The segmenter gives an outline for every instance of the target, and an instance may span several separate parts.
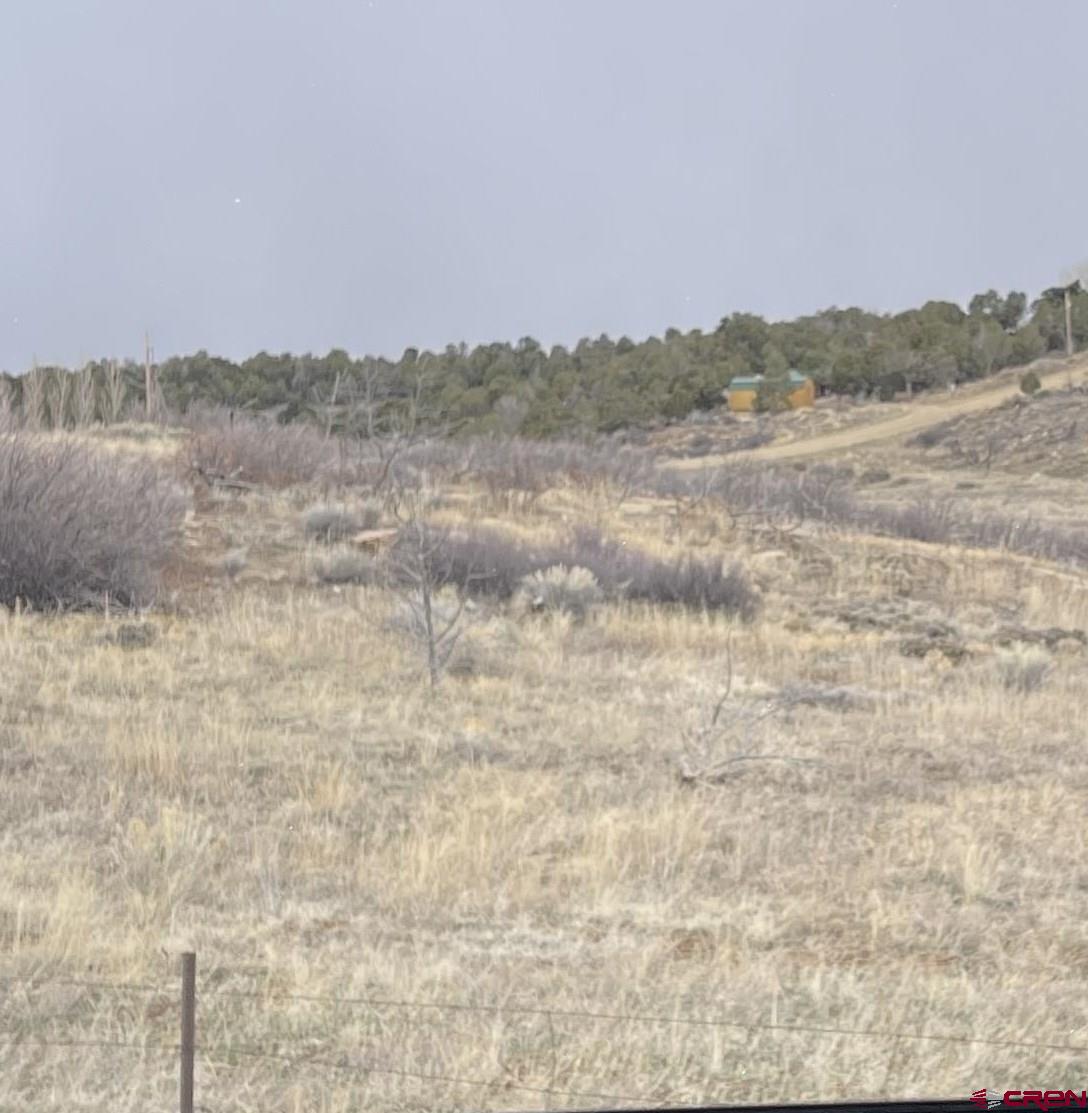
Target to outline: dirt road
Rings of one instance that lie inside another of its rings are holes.
[[[751,462],[784,460],[837,454],[879,442],[904,438],[955,417],[996,407],[1019,393],[1020,377],[1026,369],[1020,368],[1013,373],[1006,372],[999,378],[970,386],[950,394],[926,396],[912,402],[904,402],[888,408],[887,415],[866,423],[780,444],[772,444],[748,451],[676,461],[671,465],[682,469],[711,467],[726,462]],[[1088,358],[1082,356],[1070,361],[1043,360],[1034,365],[1043,387],[1059,388],[1071,381],[1076,384],[1088,382]]]

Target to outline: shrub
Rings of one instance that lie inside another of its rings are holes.
[[[820,464],[797,473],[785,468],[740,468],[693,474],[662,470],[654,478],[655,493],[663,497],[723,503],[732,510],[761,519],[813,520],[835,526],[934,543],[951,543],[980,548],[1004,549],[1037,557],[1078,564],[1088,564],[1088,530],[1028,517],[1016,518],[951,499],[924,500],[908,506],[881,505],[863,502],[849,488],[847,471]],[[906,476],[890,482],[891,487],[911,482]]]
[[[740,512],[834,521],[847,516],[855,504],[848,486],[852,474],[845,469],[823,464],[797,470],[760,467],[737,467],[699,474],[664,470],[657,472],[654,481],[654,492],[662,497],[700,501],[718,501]]]
[[[317,578],[321,583],[332,585],[354,584],[363,585],[371,585],[381,582],[383,578],[381,566],[376,559],[365,553],[350,549],[342,549],[333,552],[314,563],[314,571]]]
[[[643,565],[643,574],[634,578],[627,588],[628,597],[657,603],[681,605],[689,608],[730,613],[745,619],[753,618],[758,606],[758,597],[738,564],[726,568],[720,559],[700,559],[686,555],[672,562],[649,560]]]
[[[575,566],[555,565],[532,573],[523,580],[519,596],[525,609],[565,613],[581,620],[595,606],[603,600],[604,594],[594,574],[586,568]]]
[[[410,601],[401,597],[396,603],[387,621],[387,628],[420,639],[426,636],[424,618],[419,608],[412,605]],[[455,624],[461,611],[461,604],[452,590],[445,590],[434,596],[431,601],[432,621],[436,627],[441,628]]]
[[[431,539],[428,544],[432,574],[438,585],[450,585],[473,594],[505,599],[512,597],[525,577],[551,562],[541,558],[522,543],[497,530],[484,528],[468,531],[438,531],[429,526]],[[399,549],[411,543],[406,539],[394,546],[394,563]]]
[[[217,411],[190,416],[189,422],[192,433],[188,447],[188,463],[191,469],[211,479],[227,478],[274,487],[286,487],[329,477],[336,473],[339,458],[337,442],[325,439],[314,427],[302,424],[283,425],[246,416],[237,416],[232,420]]]
[[[720,559],[681,557],[667,562],[605,536],[591,527],[576,527],[565,539],[535,548],[493,529],[451,532],[432,531],[428,543],[432,577],[437,584],[450,585],[468,593],[509,600],[533,574],[558,565],[589,570],[606,596],[724,611],[749,619],[756,610],[758,598],[740,567],[724,568]]]
[[[308,538],[330,544],[341,541],[362,530],[376,528],[381,520],[381,508],[375,504],[368,502],[356,511],[350,511],[344,507],[332,506],[316,506],[305,512],[302,519],[303,531]]]
[[[955,504],[949,499],[921,499],[902,507],[875,506],[866,510],[859,508],[856,520],[858,524],[866,525],[875,532],[889,534],[893,536],[930,543],[946,543],[954,539],[962,519]]]
[[[225,573],[232,580],[241,574],[248,567],[248,553],[243,547],[229,551],[224,557],[222,566]]]
[[[1006,690],[1022,693],[1028,693],[1039,689],[1045,681],[1051,669],[1051,659],[1049,654],[1039,646],[1028,646],[1019,645],[999,650],[996,659],[996,668]]]
[[[144,606],[154,600],[159,574],[179,539],[187,501],[182,492],[156,465],[101,452],[65,439],[38,441],[23,433],[0,437],[0,603],[11,606],[18,600],[43,609],[95,606],[107,596],[119,606]]]
[[[143,649],[154,645],[158,637],[157,629],[152,625],[145,623],[121,623],[114,632],[106,636],[105,640],[108,644],[112,644],[125,649]]]
[[[567,441],[544,442],[510,438],[469,442],[466,471],[483,481],[492,496],[517,492],[532,501],[545,491],[565,481],[584,489],[612,488],[620,495],[629,494],[642,486],[650,471],[652,455],[644,450],[606,441],[589,444]]]
[[[744,619],[752,618],[757,608],[758,598],[741,569],[735,565],[726,570],[720,557],[700,559],[688,554],[666,561],[606,537],[589,526],[574,530],[568,549],[573,562],[590,569],[606,592],[634,600],[737,614]]]
[[[1039,376],[1033,369],[1021,376],[1019,383],[1021,391],[1026,395],[1030,395],[1034,394],[1040,390],[1042,385]]]
[[[733,442],[724,446],[724,451],[730,452],[735,451],[750,451],[766,445],[775,439],[775,435],[772,430],[764,428],[752,432],[740,437]]]
[[[757,413],[773,413],[784,412],[790,408],[789,396],[791,391],[791,385],[788,378],[768,374],[760,382],[757,388],[754,404]]]
[[[951,423],[945,422],[922,430],[908,441],[908,444],[924,448],[935,447],[945,439],[951,431]]]

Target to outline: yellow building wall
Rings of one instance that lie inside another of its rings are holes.
[[[728,391],[728,407],[733,412],[752,412],[755,408],[757,391],[753,389],[737,389]],[[815,385],[811,379],[791,391],[787,397],[788,402],[791,409],[813,406],[815,399]]]
[[[799,386],[789,394],[788,398],[791,408],[800,408],[812,406],[815,400],[815,386],[812,380],[807,380],[805,383]]]
[[[728,401],[729,409],[734,412],[750,412],[755,409],[756,391],[749,389],[739,390],[730,390],[728,394]]]

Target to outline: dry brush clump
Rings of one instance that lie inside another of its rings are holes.
[[[508,438],[477,441],[471,445],[472,459],[471,474],[484,484],[494,499],[517,491],[534,500],[547,490],[565,483],[586,491],[610,489],[621,499],[643,488],[652,470],[653,455],[645,450],[606,442],[584,443],[568,441],[536,441]]]
[[[386,580],[385,571],[377,559],[368,553],[347,547],[336,547],[314,560],[313,570],[318,582],[332,586],[349,585],[380,585]]]
[[[1040,646],[1019,644],[997,650],[995,661],[997,673],[1003,685],[1007,690],[1023,694],[1034,692],[1043,686],[1052,670],[1053,664],[1050,654]]]
[[[1088,531],[1046,522],[1029,515],[1015,516],[993,511],[981,511],[949,498],[920,500],[905,507],[883,506],[860,506],[844,524],[881,534],[926,542],[959,545],[973,548],[1005,550],[1029,556],[1075,564],[1088,564]]]
[[[718,557],[699,558],[688,554],[665,560],[609,537],[592,527],[580,526],[559,539],[532,546],[494,529],[450,531],[433,551],[434,573],[439,582],[464,586],[469,592],[505,600],[514,596],[526,579],[555,566],[579,567],[590,572],[607,597],[734,614],[743,619],[752,619],[758,608],[758,597],[739,564],[727,565]]]
[[[190,411],[183,421],[192,432],[187,461],[190,469],[212,480],[283,487],[319,482],[345,489],[362,489],[389,502],[398,491],[467,481],[480,485],[494,502],[508,509],[529,509],[548,489],[567,484],[584,491],[609,492],[618,502],[645,489],[653,471],[654,455],[647,450],[608,442],[534,441],[517,438],[467,438],[441,437],[409,431],[363,437],[331,436],[308,423],[283,424],[256,416],[209,408]]]
[[[420,487],[437,481],[445,484],[470,482],[481,486],[493,506],[503,510],[531,510],[546,491],[566,484],[585,492],[610,493],[618,503],[645,488],[653,470],[654,454],[642,449],[606,442],[536,441],[513,437],[468,438],[390,437],[345,442],[343,480],[346,485],[368,487],[383,494],[397,487]]]
[[[594,527],[582,526],[572,530],[568,543],[561,550],[571,561],[592,571],[606,592],[615,596],[648,603],[683,606],[688,609],[730,613],[747,620],[753,618],[758,608],[758,598],[741,566],[735,563],[728,565],[719,557],[699,557],[685,553],[669,559],[663,559],[604,535]]]
[[[335,474],[338,458],[336,445],[311,426],[299,423],[286,425],[245,415],[231,415],[214,410],[189,414],[187,423],[192,432],[187,447],[186,461],[190,470],[214,482],[225,480],[280,488],[319,481]]]
[[[578,566],[555,565],[532,573],[523,580],[517,598],[519,605],[526,611],[564,613],[580,620],[604,600],[604,593],[596,577],[589,569]]]
[[[120,458],[96,451],[66,438],[40,440],[26,434],[11,434],[0,439],[0,604],[12,606],[19,602],[41,609],[75,608],[99,604],[106,598],[120,606],[143,606],[154,600],[159,574],[178,543],[187,500],[176,484],[154,464]]]
[[[723,505],[733,516],[795,525],[805,522],[918,541],[1002,550],[1074,564],[1088,564],[1088,530],[1063,526],[1028,515],[1016,516],[995,511],[982,510],[948,497],[920,499],[906,505],[872,502],[858,496],[852,486],[851,470],[824,464],[800,470],[784,468],[735,468],[697,474],[659,471],[654,484],[655,493],[672,499]]]
[[[302,529],[307,538],[327,544],[333,544],[344,540],[361,531],[376,528],[381,523],[382,515],[381,507],[373,502],[366,502],[357,507],[334,506],[326,505],[312,507],[305,512],[302,518]]]

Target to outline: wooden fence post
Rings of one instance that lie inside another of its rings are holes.
[[[182,959],[181,1035],[180,1056],[180,1113],[193,1113],[193,1105],[194,1093],[193,1089],[195,1044],[195,989],[196,957],[195,953],[183,953]]]

